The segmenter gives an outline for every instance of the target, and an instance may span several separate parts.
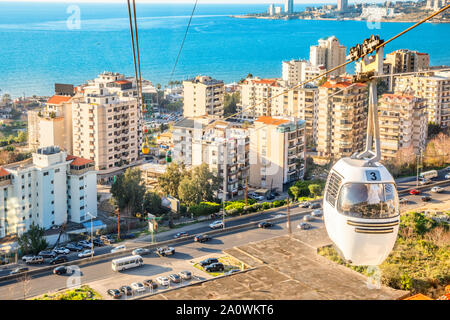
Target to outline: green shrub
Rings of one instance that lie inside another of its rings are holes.
[[[272,204],[268,202],[263,202],[261,206],[263,210],[266,210],[271,208],[272,206]]]
[[[200,216],[209,215],[220,212],[220,208],[221,208],[220,204],[209,202],[201,202],[200,204],[191,206],[189,207],[188,211],[195,216]]]
[[[274,208],[280,207],[285,205],[286,201],[285,203],[285,200],[276,200],[272,203]]]
[[[227,212],[234,209],[238,210],[239,214],[240,213],[244,211],[245,203],[241,202],[233,202],[225,207],[225,209]]]

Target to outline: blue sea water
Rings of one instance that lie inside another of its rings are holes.
[[[0,2],[0,89],[13,95],[51,95],[55,82],[80,84],[106,70],[134,75],[126,0],[123,4],[79,4],[81,21],[80,29],[69,30],[65,21],[72,15],[66,11],[72,3],[34,3]],[[411,23],[382,23],[379,30],[370,30],[365,22],[351,21],[327,21],[234,19],[227,15],[264,12],[268,5],[220,5],[204,4],[200,1],[178,65],[174,77],[180,80],[200,74],[206,74],[228,82],[237,81],[250,73],[264,77],[281,77],[281,61],[296,58],[308,58],[310,45],[316,44],[318,39],[334,35],[349,48],[375,32],[386,39],[408,27]],[[166,84],[169,80],[193,5],[137,4],[141,56],[142,76],[156,83]],[[425,24],[389,45],[387,52],[402,48],[408,48],[429,53],[432,65],[450,64],[449,45],[450,24]],[[296,10],[300,10],[306,5],[297,5]],[[349,67],[348,71],[353,73],[353,68]]]

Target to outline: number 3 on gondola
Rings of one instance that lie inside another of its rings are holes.
[[[366,173],[366,177],[368,181],[381,181],[381,179],[380,172],[377,170],[367,170]]]

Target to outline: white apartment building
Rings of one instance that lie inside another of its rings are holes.
[[[210,117],[219,118],[223,116],[224,112],[224,108],[225,86],[223,81],[216,80],[206,76],[197,76],[196,78],[187,81],[183,81],[183,93],[184,99],[183,116],[188,118],[208,115]]]
[[[78,93],[72,98],[73,138],[73,154],[87,159],[94,160],[98,171],[113,170],[134,163],[138,160],[142,138],[140,109],[136,98],[137,90],[132,78],[125,78],[122,74],[106,72],[101,74],[97,78],[78,88]]]
[[[340,44],[338,40],[334,35],[326,39],[321,39],[318,41],[318,45],[310,47],[310,61],[311,65],[316,67],[321,66],[325,66],[325,70],[329,70],[341,64],[345,63],[346,59],[346,47]],[[346,73],[345,66],[336,70],[329,74],[333,76],[338,76]]]
[[[282,191],[285,184],[302,179],[304,174],[305,146],[305,121],[297,119],[293,117],[260,117],[255,121],[254,125],[250,130],[250,178],[249,183],[253,187]]]
[[[417,98],[413,96],[404,94],[384,94],[379,101],[379,118],[382,158],[388,160],[396,157],[396,154],[400,149],[412,146],[416,154],[425,149],[427,136],[427,125],[426,102],[424,99]]]
[[[309,61],[303,60],[291,60],[289,61],[282,61],[282,79],[288,82],[289,85],[296,85],[301,82],[311,81],[315,84],[319,81],[317,80],[313,81],[312,79],[327,71],[324,65],[314,66]]]
[[[399,93],[407,93],[416,97],[425,99],[427,106],[428,121],[439,125],[444,128],[450,126],[450,72],[430,72],[432,71],[421,74],[409,75],[401,76],[397,76],[395,81],[394,92]]]
[[[7,165],[0,169],[0,191],[3,195],[0,200],[0,238],[15,234],[20,235],[28,230],[33,223],[46,229],[69,222],[82,222],[88,219],[84,213],[89,212],[95,217],[97,213],[97,196],[96,173],[93,169],[91,161],[74,157],[67,157],[67,153],[56,147],[45,147],[32,154],[32,159]]]

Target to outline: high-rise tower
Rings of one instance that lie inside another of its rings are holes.
[[[294,1],[295,0],[285,0],[285,13],[291,14],[293,13]]]

